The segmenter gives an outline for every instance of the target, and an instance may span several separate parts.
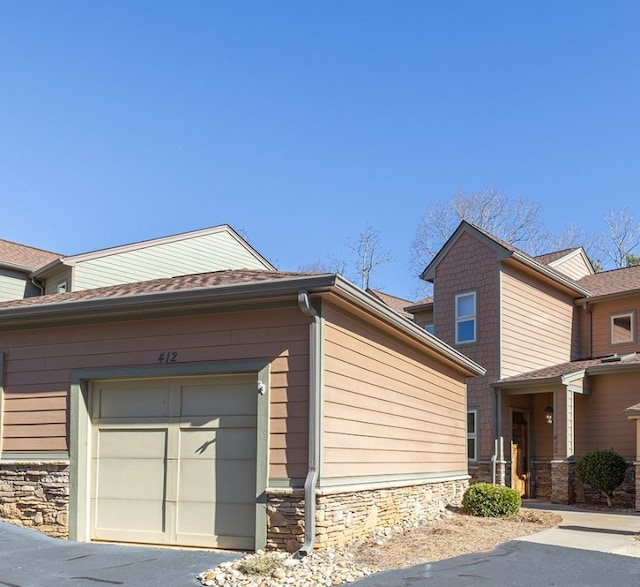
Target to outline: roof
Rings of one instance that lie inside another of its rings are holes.
[[[374,289],[368,288],[366,291],[377,298],[384,303],[397,312],[408,317],[413,317],[410,313],[405,311],[406,307],[410,306],[414,302]]]
[[[557,251],[535,256],[534,259],[543,264],[547,265],[552,263],[580,249],[580,247],[572,247],[574,248],[569,248],[559,251]]]
[[[433,306],[434,300],[433,296],[428,296],[410,305],[404,307],[404,311],[411,313],[429,309]]]
[[[2,239],[0,239],[0,265],[21,269],[28,271],[32,271],[49,263],[60,257],[60,255],[56,253],[33,247],[16,243]]]
[[[640,369],[640,355],[633,353],[626,355],[614,355],[590,359],[580,360],[557,364],[503,379],[496,383],[496,387],[514,387],[525,385],[559,382],[568,376],[584,373],[584,375],[595,375],[621,369]]]
[[[87,261],[126,252],[138,250],[153,246],[170,243],[201,236],[222,232],[227,232],[242,246],[260,261],[266,268],[275,269],[273,265],[257,251],[229,225],[223,224],[217,226],[160,237],[92,251],[70,256],[58,256],[52,259],[48,264],[39,266],[35,276],[40,276],[47,273],[51,269],[60,265],[72,265],[80,262]]]
[[[640,290],[640,265],[624,268],[601,272],[581,278],[578,283],[590,291],[593,296],[605,296]]]
[[[362,290],[337,274],[272,271],[274,270],[226,270],[208,273],[180,276],[59,294],[55,294],[0,303],[0,330],[11,330],[79,322],[85,324],[92,321],[119,318],[166,317],[169,312],[196,312],[221,306],[253,303],[262,305],[269,300],[297,298],[304,291],[314,295],[334,294],[351,305],[389,325],[395,333],[405,335],[424,349],[428,349],[466,376],[482,375],[487,371],[472,360],[429,333],[370,294]]]
[[[497,251],[499,259],[503,261],[509,259],[516,261],[532,269],[538,273],[550,279],[559,285],[585,297],[589,296],[590,292],[582,286],[554,268],[542,263],[523,251],[473,224],[463,220],[448,240],[419,277],[430,282],[435,276],[435,268],[463,233],[470,233]]]

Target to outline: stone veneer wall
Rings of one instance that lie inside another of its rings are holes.
[[[49,462],[43,461],[34,462],[0,461],[0,517],[14,523],[28,527],[33,527],[54,537],[68,537],[69,471],[69,463],[64,461]]]
[[[620,487],[614,491],[613,498],[613,506],[623,508],[636,508],[637,492],[636,483],[637,483],[635,463],[628,462],[624,481]],[[606,504],[606,499],[598,492],[588,485],[582,483],[579,477],[576,474],[576,503]]]
[[[405,522],[437,518],[450,505],[458,506],[469,483],[466,479],[448,481],[442,481],[388,488],[376,488],[339,492],[320,492],[317,497],[316,512],[316,549],[342,545],[347,542],[365,537],[377,528],[389,527]],[[268,525],[267,532],[267,549],[295,552],[304,543],[304,492],[300,490],[269,490],[267,498]]]
[[[532,497],[540,499],[551,499],[551,465],[549,461],[532,461],[531,465],[532,485]]]

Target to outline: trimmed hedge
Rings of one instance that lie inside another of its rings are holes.
[[[483,517],[503,517],[518,514],[521,504],[521,496],[517,491],[511,488],[499,485],[495,485],[490,483],[477,483],[470,486],[465,492],[463,496],[462,504],[464,511],[472,515]]]
[[[612,502],[613,492],[624,482],[627,465],[625,460],[622,456],[612,449],[602,450],[597,449],[582,456],[576,463],[576,471],[582,481],[603,495],[606,499],[608,507],[612,507]]]

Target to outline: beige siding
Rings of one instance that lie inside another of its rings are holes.
[[[461,377],[399,342],[328,306],[325,310],[326,325],[325,332],[324,435],[323,483],[331,485],[331,479],[358,476],[436,474],[466,470],[466,416],[465,385]]]
[[[555,270],[565,275],[574,280],[578,280],[588,275],[592,274],[582,254],[578,253],[579,254],[573,254],[556,262],[549,265],[555,269]]]
[[[121,368],[158,365],[158,374],[162,374],[163,365],[156,363],[161,352],[176,351],[178,363],[190,364],[259,359],[270,362],[270,449],[269,454],[270,476],[280,478],[303,478],[307,469],[307,441],[306,428],[308,407],[308,323],[296,306],[291,308],[214,314],[195,317],[102,324],[0,334],[0,347],[5,352],[4,451],[51,452],[67,450],[67,395],[72,370],[111,367]]]
[[[237,241],[232,235],[225,231],[149,246],[112,254],[108,256],[78,262],[75,275],[74,291],[158,278],[230,269],[265,269],[264,264]]]
[[[434,325],[434,316],[433,309],[428,309],[430,310],[425,310],[414,313],[414,319],[416,323],[423,328],[426,328],[427,325]]]
[[[8,270],[0,269],[0,301],[6,301],[20,299],[36,295],[39,291],[29,281],[25,275],[18,272]]]
[[[636,431],[635,422],[628,419],[623,412],[627,408],[638,403],[640,396],[640,388],[637,373],[618,373],[590,378],[591,395],[575,395],[576,430],[575,435],[575,452],[578,457],[591,450],[612,448],[627,458],[634,458],[636,449]]]
[[[502,315],[501,344],[502,352],[500,377],[508,377],[546,366],[569,361],[571,357],[574,306],[571,298],[512,268],[505,266],[502,273]]]
[[[638,344],[639,337],[638,332],[640,309],[640,296],[633,298],[626,298],[616,299],[606,302],[595,304],[592,307],[592,317],[593,347],[592,352],[594,357],[602,357],[616,353],[621,354],[634,352],[638,350]],[[627,344],[611,344],[611,315],[625,312],[633,312],[635,316],[635,340]]]
[[[45,294],[49,295],[59,293],[59,285],[64,282],[67,286],[67,290],[71,291],[73,286],[72,281],[72,271],[69,267],[64,267],[52,274],[47,276],[45,284]]]

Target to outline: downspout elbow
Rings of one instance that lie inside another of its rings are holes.
[[[320,445],[319,417],[320,407],[320,391],[321,387],[320,376],[320,315],[310,304],[308,292],[302,289],[298,293],[298,305],[301,311],[309,320],[309,406],[308,471],[305,479],[304,490],[305,509],[304,543],[295,555],[303,557],[311,553],[315,544],[316,524],[316,488],[319,475]]]

